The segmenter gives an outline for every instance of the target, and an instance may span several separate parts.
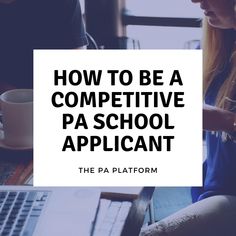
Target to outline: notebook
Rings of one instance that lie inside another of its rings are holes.
[[[100,196],[100,192],[99,188],[40,188],[17,186],[0,186],[0,235],[23,236],[53,236],[51,235],[63,236],[67,235],[74,236],[90,236],[93,229],[94,222],[98,207]]]

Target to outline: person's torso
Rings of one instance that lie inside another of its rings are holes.
[[[204,181],[204,193],[200,198],[217,194],[227,194],[236,195],[236,187],[235,183],[236,177],[236,143],[228,136],[226,132],[212,132],[208,131],[206,134],[207,154],[206,167],[206,175]],[[229,69],[226,67],[224,71],[218,74],[215,79],[210,86],[205,97],[205,103],[211,105],[215,105],[217,95],[223,83],[227,77]]]
[[[24,88],[33,87],[33,49],[44,49],[65,48],[69,48],[66,36],[67,35],[65,21],[66,14],[62,12],[67,10],[63,8],[64,0],[17,0],[11,4],[0,4],[0,81],[8,83],[16,87]]]

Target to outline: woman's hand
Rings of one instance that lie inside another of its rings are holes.
[[[235,131],[236,113],[233,113],[219,108],[213,107],[215,106],[204,105],[203,110],[203,128],[204,130],[219,131],[223,131],[230,132]]]

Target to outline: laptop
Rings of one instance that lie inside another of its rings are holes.
[[[0,236],[8,236],[6,235],[14,236],[66,236],[88,236],[92,233],[94,222],[98,207],[100,196],[100,188],[37,188],[29,186],[0,186]]]

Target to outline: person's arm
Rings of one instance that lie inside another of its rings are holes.
[[[83,47],[74,48],[79,50],[83,50],[87,49],[87,46],[81,46]]]
[[[60,18],[60,29],[62,33],[61,39],[64,45],[65,46],[61,48],[74,49],[85,49],[88,44],[84,23],[81,11],[80,3],[79,0],[61,0],[61,11],[58,17]]]
[[[204,130],[217,131],[221,131],[232,132],[236,131],[236,113],[230,112],[219,108],[213,107],[215,106],[204,105],[203,110],[203,128]]]

